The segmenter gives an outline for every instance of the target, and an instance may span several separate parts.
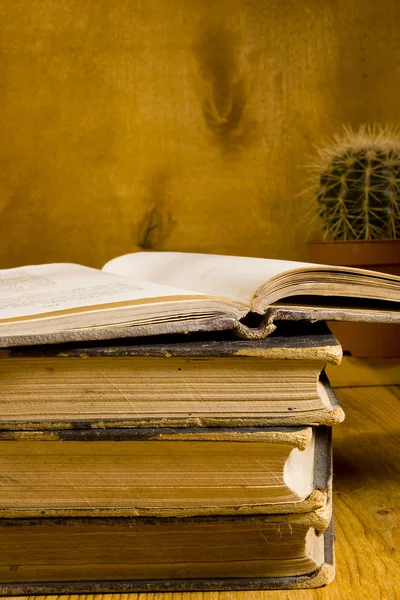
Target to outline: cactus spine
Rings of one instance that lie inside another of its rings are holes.
[[[400,140],[393,129],[363,126],[357,133],[345,128],[343,135],[336,137],[334,143],[319,150],[319,161],[313,166],[318,170],[319,186],[316,192],[317,212],[324,226],[324,240],[366,240],[396,238],[400,238]]]

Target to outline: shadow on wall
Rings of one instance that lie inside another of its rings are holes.
[[[208,129],[215,137],[223,151],[231,153],[250,143],[252,130],[251,124],[246,119],[245,111],[248,100],[249,86],[245,76],[245,64],[247,60],[239,34],[222,26],[213,25],[205,28],[200,34],[197,42],[192,47],[198,67],[201,80],[200,92],[203,118]]]
[[[143,199],[143,204],[146,208],[146,212],[140,221],[137,230],[134,241],[141,250],[162,250],[166,241],[169,237],[174,226],[174,222],[170,208],[173,203],[173,199],[169,190],[169,177],[164,171],[160,170],[154,172],[147,182],[147,194]]]

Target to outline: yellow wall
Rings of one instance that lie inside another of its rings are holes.
[[[0,0],[1,37],[0,146],[1,177],[0,200],[0,267],[48,261],[73,261],[98,266],[113,256],[142,248],[230,253],[304,259],[308,224],[304,214],[311,199],[297,195],[304,186],[304,165],[315,141],[338,130],[343,122],[356,126],[363,121],[397,122],[400,102],[400,2],[393,0]]]

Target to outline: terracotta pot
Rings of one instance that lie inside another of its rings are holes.
[[[395,240],[357,241],[317,242],[308,242],[308,249],[309,260],[316,263],[336,265],[351,266],[400,275],[400,239]],[[361,323],[346,323],[328,322],[331,330],[341,343],[344,351],[358,357],[400,357],[400,325],[396,325]]]
[[[323,264],[351,266],[396,274],[400,274],[400,239],[394,240],[358,241],[318,242],[308,242],[308,253],[310,261]]]

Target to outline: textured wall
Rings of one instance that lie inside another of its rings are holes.
[[[314,142],[336,131],[343,122],[357,126],[361,121],[395,122],[399,116],[400,76],[400,2],[394,0],[138,0],[0,0],[1,35],[0,146],[1,176],[0,201],[0,267],[48,261],[73,261],[98,266],[113,256],[140,248],[231,253],[305,259],[307,196],[297,197],[304,183],[301,169]]]

